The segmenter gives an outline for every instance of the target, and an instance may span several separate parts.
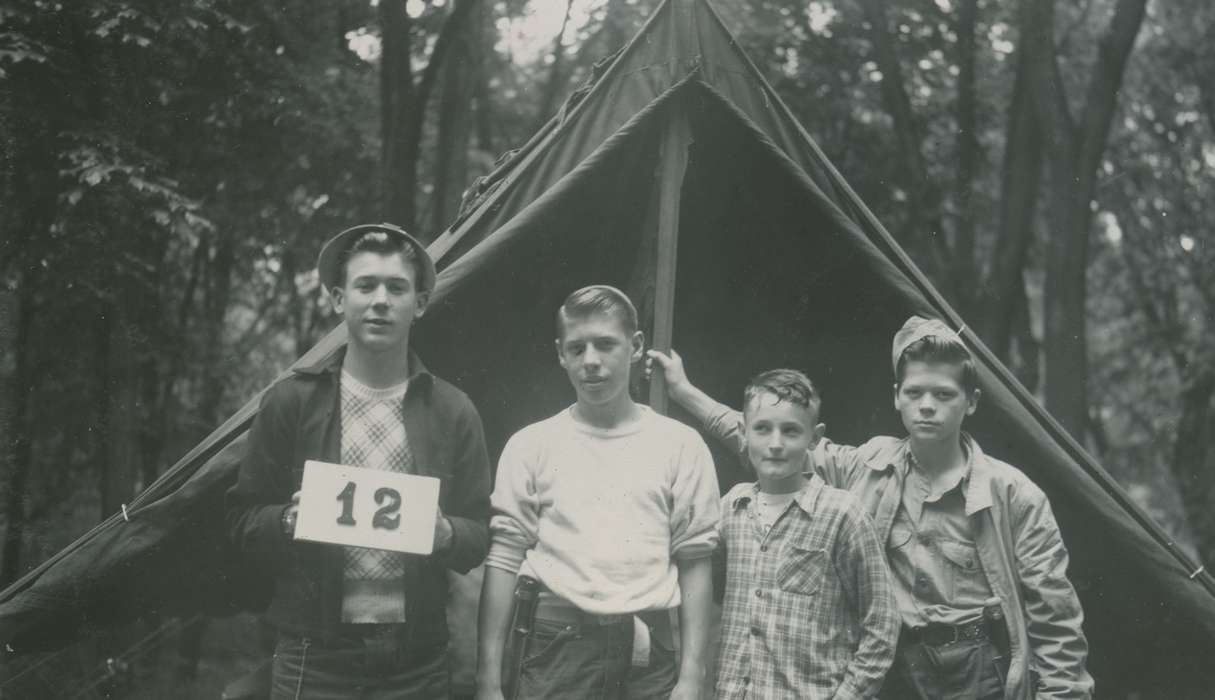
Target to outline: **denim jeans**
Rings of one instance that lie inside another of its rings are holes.
[[[446,649],[437,649],[416,658],[402,658],[398,640],[392,637],[325,641],[280,635],[276,645],[273,663],[271,700],[432,700],[447,700],[449,696],[449,670]]]
[[[592,624],[565,625],[537,619],[523,651],[515,692],[509,700],[566,700],[574,698],[581,700],[667,700],[677,680],[676,656],[673,649],[667,648],[652,634],[649,666],[631,667],[633,632],[632,622],[607,625]]]
[[[900,641],[893,666],[890,670],[880,696],[884,700],[1000,700],[1003,696],[1003,682],[1007,675],[1008,659],[997,659],[998,653],[989,639],[973,639],[937,646]]]

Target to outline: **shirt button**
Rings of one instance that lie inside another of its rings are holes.
[[[767,552],[768,550],[768,546],[766,545],[761,545],[760,550],[762,552]]]
[[[750,676],[744,676],[742,680],[742,681],[744,685],[748,685],[752,681],[751,680]]]
[[[755,636],[759,636],[761,633],[760,627],[756,626],[752,626],[750,629],[750,633]]]
[[[755,594],[757,598],[761,598],[763,597],[763,593],[761,589],[756,589]]]

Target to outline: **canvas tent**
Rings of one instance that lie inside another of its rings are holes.
[[[1145,697],[1206,697],[1215,677],[1215,580],[1190,561],[1033,399],[967,328],[858,198],[733,40],[705,0],[667,0],[634,39],[532,139],[486,179],[458,221],[430,247],[441,270],[436,296],[415,341],[432,369],[467,391],[481,411],[493,454],[513,431],[566,405],[573,399],[552,347],[553,312],[569,290],[598,281],[626,288],[639,302],[648,337],[681,350],[693,377],[712,395],[735,401],[746,378],[762,367],[793,365],[806,368],[824,391],[830,436],[843,443],[902,430],[891,407],[887,348],[892,332],[912,313],[942,318],[961,331],[980,359],[983,406],[968,426],[988,452],[1019,466],[1048,493],[1072,556],[1072,576],[1082,598],[1101,698],[1139,689]],[[140,611],[225,610],[258,605],[266,583],[244,579],[219,531],[220,500],[243,448],[243,436],[256,409],[256,397],[120,513],[0,594],[0,640],[20,651],[47,648]],[[339,328],[300,360],[306,363],[333,352],[345,341]],[[722,487],[744,477],[732,456],[717,452]]]

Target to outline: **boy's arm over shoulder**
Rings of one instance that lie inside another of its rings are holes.
[[[735,454],[745,455],[745,437],[743,413],[721,403],[715,402],[710,405],[706,405],[702,422],[707,433],[724,445]]]
[[[1030,665],[1038,674],[1038,684],[1034,691],[1037,698],[1091,698],[1093,689],[1093,681],[1086,668],[1088,645],[1082,629],[1083,613],[1078,597],[1067,575],[1068,555],[1046,494],[1018,470],[1012,485],[1009,507],[1020,589],[1023,597],[1030,650]]]
[[[846,700],[875,697],[894,659],[900,624],[900,619],[883,550],[871,521],[861,505],[851,493],[838,493],[842,512],[833,554],[835,569],[839,574],[844,592],[850,596],[858,617],[861,634],[855,653],[834,696],[837,700]]]
[[[842,489],[850,489],[854,483],[863,476],[870,461],[881,457],[882,453],[890,448],[891,444],[898,442],[896,438],[884,437],[876,437],[859,446],[853,446],[836,443],[826,438],[821,439],[811,450],[810,461],[811,469],[831,487]]]
[[[539,496],[536,485],[536,471],[540,457],[537,435],[539,424],[533,424],[514,434],[507,442],[499,458],[495,484],[491,498],[490,543],[486,565],[507,571],[512,574],[517,572],[523,561],[527,550],[535,546],[538,539],[539,515]]]
[[[291,461],[296,438],[300,395],[292,377],[275,383],[263,395],[247,437],[246,449],[239,468],[236,483],[227,491],[225,499],[225,520],[229,538],[249,560],[267,563],[274,567],[285,559],[292,538],[284,529],[282,519],[296,488]]]
[[[439,555],[450,569],[465,574],[485,559],[489,544],[488,523],[490,508],[491,477],[482,421],[470,399],[464,394],[453,387],[448,387],[454,394],[456,409],[453,414],[452,439],[454,443],[453,462],[443,512],[451,524],[453,537],[450,546]]]
[[[681,434],[681,445],[672,488],[673,506],[671,516],[671,553],[676,560],[690,560],[711,555],[719,542],[718,530],[721,500],[715,467],[707,445],[693,429],[673,421]]]

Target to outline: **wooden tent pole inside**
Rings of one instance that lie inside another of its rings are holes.
[[[672,101],[670,113],[667,118],[661,142],[660,162],[656,178],[657,217],[654,301],[651,347],[665,353],[670,353],[673,336],[673,330],[678,238],[682,187],[687,165],[690,134],[686,116],[679,101]],[[655,372],[649,385],[649,406],[662,415],[668,414],[668,396],[661,372]]]

